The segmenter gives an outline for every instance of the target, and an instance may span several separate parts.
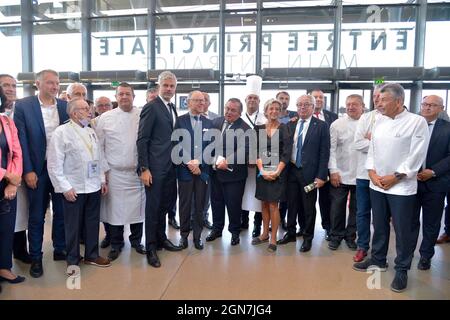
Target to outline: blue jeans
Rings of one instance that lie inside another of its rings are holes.
[[[357,244],[358,248],[363,250],[368,251],[370,246],[370,237],[371,215],[371,209],[370,190],[369,186],[370,184],[370,180],[362,179],[356,179],[356,192],[357,210],[356,214],[357,234]]]

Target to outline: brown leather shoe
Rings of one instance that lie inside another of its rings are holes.
[[[437,239],[436,243],[438,244],[449,243],[450,241],[450,236],[445,233],[444,233]]]
[[[97,266],[100,267],[109,267],[111,264],[109,260],[100,256],[99,255],[96,259],[92,260],[85,259],[84,262],[84,264]]]

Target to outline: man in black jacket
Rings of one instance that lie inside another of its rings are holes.
[[[324,186],[319,189],[319,203],[322,222],[322,226],[326,233],[325,238],[328,242],[330,239],[330,210],[331,206],[330,195],[330,183],[326,182]],[[315,98],[316,104],[314,110],[313,116],[327,123],[328,127],[330,127],[332,122],[338,119],[338,115],[328,110],[324,109],[325,105],[325,100],[324,93],[319,89],[315,89],[311,91],[311,95]]]
[[[326,181],[328,174],[328,164],[330,152],[330,137],[328,125],[324,122],[312,116],[315,104],[314,96],[304,95],[297,98],[297,107],[299,118],[298,122],[290,122],[288,126],[292,139],[293,145],[291,158],[291,162],[289,166],[288,189],[288,211],[287,226],[288,230],[282,239],[278,241],[278,244],[285,244],[296,241],[296,225],[297,211],[299,215],[300,226],[304,231],[304,241],[299,252],[308,252],[311,248],[314,232],[316,213],[315,205],[317,198],[317,192],[315,189],[307,193],[305,192],[304,187],[312,183],[316,184],[317,188],[322,188]]]
[[[147,258],[149,264],[157,269],[161,265],[155,250],[164,248],[169,251],[179,251],[183,249],[173,244],[167,237],[165,232],[166,224],[166,213],[174,202],[177,192],[175,167],[171,160],[172,144],[171,138],[177,115],[175,107],[170,101],[175,93],[177,82],[176,76],[168,71],[163,71],[157,79],[160,86],[159,96],[144,107],[141,114],[137,141],[138,161],[138,170],[146,191],[145,230]]]
[[[447,193],[450,180],[450,123],[438,118],[438,114],[443,110],[443,99],[435,95],[425,96],[421,105],[421,115],[427,120],[430,133],[430,139],[425,163],[423,165],[417,176],[418,182],[418,189],[417,196],[418,202],[416,218],[416,228],[415,233],[419,233],[420,226],[419,215],[422,208],[422,227],[423,239],[419,250],[421,257],[418,265],[418,269],[423,270],[428,270],[431,266],[431,259],[434,254],[434,246],[439,234],[445,199]]]

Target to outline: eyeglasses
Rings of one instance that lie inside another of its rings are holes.
[[[313,106],[313,104],[309,103],[305,103],[301,104],[303,103],[299,103],[295,105],[299,108],[304,107],[305,107],[307,108]]]
[[[96,107],[111,107],[111,105],[109,104],[100,104],[96,105]]]
[[[432,103],[421,103],[421,107],[424,108],[429,107],[433,108],[439,107],[443,106],[438,104]]]
[[[203,103],[206,101],[203,99],[191,99],[189,100],[195,103]]]
[[[78,108],[75,110],[84,111],[90,112],[90,109],[86,107],[82,108]]]

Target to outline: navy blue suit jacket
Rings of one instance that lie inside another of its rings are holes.
[[[327,110],[324,109],[322,110],[324,115],[325,121],[328,125],[329,128],[333,122],[338,119],[338,115],[337,114]]]
[[[150,170],[152,175],[159,174],[165,174],[172,168],[173,164],[171,159],[171,155],[173,144],[171,137],[173,130],[173,119],[166,106],[159,96],[144,106],[140,116],[139,128],[137,141],[138,161],[138,169],[142,167],[146,167]],[[176,118],[176,110],[173,110]]]
[[[325,122],[314,117],[311,117],[311,121],[308,128],[302,147],[302,159],[301,163],[303,171],[303,175],[307,184],[312,183],[317,178],[326,181],[328,176],[328,165],[330,153],[330,138],[329,127]],[[289,122],[288,126],[291,137],[291,142],[293,145],[297,122]]]
[[[222,144],[222,148],[219,147],[219,141],[216,142],[216,152],[227,159],[229,166],[234,171],[222,170],[216,170],[215,172],[219,181],[222,182],[234,182],[244,180],[247,178],[248,171],[247,170],[247,166],[249,150],[249,140],[244,138],[244,135],[247,130],[251,130],[250,126],[241,119],[243,118],[238,118],[229,128],[228,130],[234,130],[241,129],[241,135],[234,135],[233,150],[226,150],[227,143],[226,138],[227,134],[223,135]],[[212,127],[221,131],[225,120],[223,116],[213,120]],[[238,154],[245,153],[245,163],[238,163]],[[232,158],[233,164],[229,164]]]
[[[190,135],[190,144],[183,140],[175,143],[181,149],[179,154],[182,158],[185,152],[190,152],[188,161],[195,159],[200,160],[201,180],[207,181],[209,177],[209,170],[210,166],[206,164],[203,158],[203,152],[210,143],[210,141],[203,139],[203,137],[207,131],[212,128],[212,121],[203,116],[200,116],[198,126],[196,130],[202,130],[196,134],[202,137],[202,142],[200,145],[196,145],[194,139],[194,130],[191,123],[190,114],[187,113],[177,118],[175,129],[186,129]],[[177,165],[177,178],[181,181],[192,181],[192,174],[185,163]]]
[[[33,171],[39,176],[41,175],[45,165],[46,148],[47,146],[44,123],[40,104],[37,96],[31,96],[18,100],[15,105],[14,120],[18,130],[18,133],[23,155],[23,175]],[[66,111],[67,102],[56,98],[60,125],[67,121],[69,118]]]
[[[437,176],[424,182],[419,182],[419,190],[424,192],[423,188],[426,186],[429,191],[436,192],[447,192],[450,185],[450,123],[438,118],[435,124],[433,130],[430,140],[426,158],[426,168],[434,171]]]

